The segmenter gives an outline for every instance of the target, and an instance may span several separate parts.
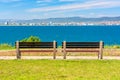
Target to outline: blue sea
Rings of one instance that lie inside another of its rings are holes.
[[[104,43],[109,45],[116,44],[120,44],[120,26],[0,26],[0,43],[7,43],[14,44],[16,40],[17,41],[30,36],[32,35],[34,36],[38,36],[41,40],[41,41],[45,42],[43,41],[54,41],[54,40],[58,42],[59,46],[60,45],[62,41],[84,41],[82,42],[87,41],[87,42],[92,41],[104,41]]]

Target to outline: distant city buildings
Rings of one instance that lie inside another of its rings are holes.
[[[68,17],[64,18],[54,18],[42,19],[38,19],[24,20],[20,20],[6,19],[2,19],[4,20],[0,19],[0,26],[92,26],[96,25],[94,26],[101,25],[101,26],[104,25],[102,26],[107,25],[120,25],[120,17],[107,17],[93,18],[89,18],[75,17]]]
[[[9,25],[9,23],[7,22],[5,22],[4,25]]]
[[[120,25],[120,21],[107,21],[93,22],[50,22],[52,21],[48,22],[19,22],[15,21],[17,22],[13,21],[9,21],[11,22],[7,21],[5,22],[0,22],[0,26],[87,26],[100,25]]]

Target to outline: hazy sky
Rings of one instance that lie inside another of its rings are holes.
[[[113,17],[114,16],[120,16],[120,0],[0,0],[0,19],[36,19],[47,18],[64,17],[71,17],[75,16],[86,17],[96,17],[109,16]]]

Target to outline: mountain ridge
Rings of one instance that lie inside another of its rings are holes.
[[[17,22],[19,22],[24,23],[22,22],[32,23],[45,22],[45,23],[52,22],[95,22],[108,21],[120,21],[120,16],[116,17],[106,17],[92,18],[78,17],[66,17],[58,18],[54,18],[40,19],[36,19],[22,20],[8,19],[0,19],[0,22],[4,22],[8,21],[9,22],[14,22],[12,21]]]

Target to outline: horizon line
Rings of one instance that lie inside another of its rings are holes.
[[[0,19],[1,20],[27,20],[40,19],[48,19],[61,18],[71,18],[75,17],[84,18],[106,18],[104,17],[109,18],[120,17],[120,16],[107,16],[95,17],[88,17],[76,16],[72,16],[68,17],[55,17],[43,18],[37,18],[25,19],[8,19],[10,18],[6,19]]]

